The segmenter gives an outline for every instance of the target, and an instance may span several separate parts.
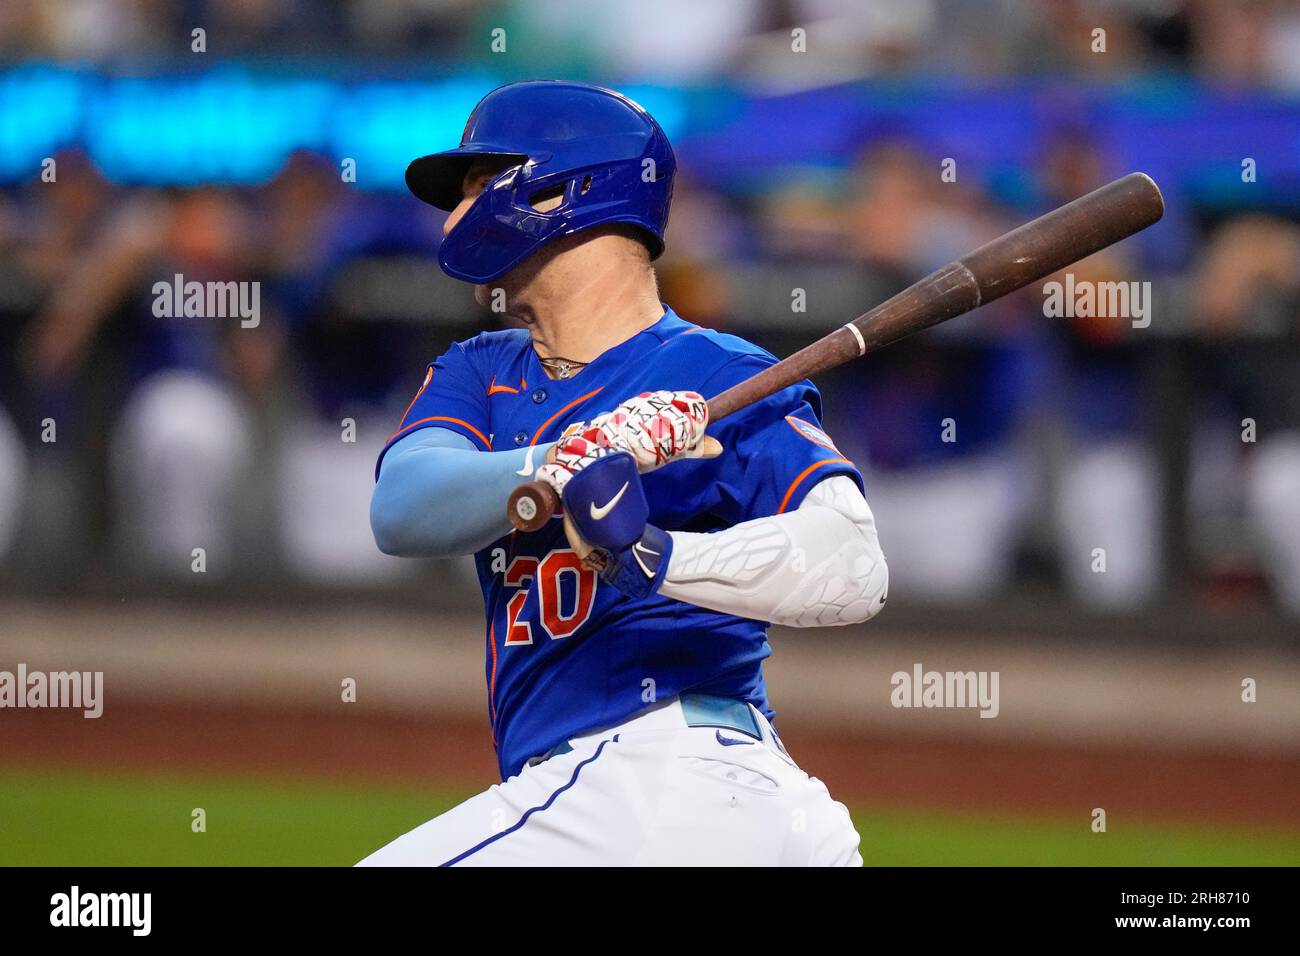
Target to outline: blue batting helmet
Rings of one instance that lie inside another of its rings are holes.
[[[654,259],[663,252],[676,158],[662,129],[642,107],[617,92],[581,83],[558,81],[531,81],[508,84],[487,94],[471,113],[458,148],[415,159],[405,172],[408,189],[423,201],[449,212],[461,202],[463,177],[477,158],[501,158],[512,164],[493,179],[442,242],[439,263],[447,275],[476,284],[494,281],[549,241],[604,223],[627,223],[639,229]],[[560,196],[560,205],[541,213],[534,206],[535,201]]]

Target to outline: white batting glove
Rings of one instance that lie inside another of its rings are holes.
[[[613,451],[625,451],[632,454],[641,473],[649,472],[671,461],[685,457],[713,457],[721,452],[721,445],[704,435],[708,422],[708,404],[698,392],[661,390],[642,393],[590,421],[569,425],[548,453],[546,464],[539,468],[536,477],[550,484],[559,493],[571,477],[592,461]]]

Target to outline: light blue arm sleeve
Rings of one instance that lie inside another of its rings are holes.
[[[506,515],[506,498],[518,484],[529,479],[543,462],[550,444],[499,452],[482,452],[468,439],[452,430],[434,427],[414,431],[390,447],[383,458],[370,509],[371,529],[381,552],[404,557],[449,557],[472,554],[511,530]]]

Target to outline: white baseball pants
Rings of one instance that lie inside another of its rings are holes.
[[[785,752],[769,723],[755,709],[761,739],[731,729],[688,725],[676,697],[610,729],[571,739],[572,751],[553,756],[400,837],[359,862],[361,866],[604,866],[617,865],[860,866],[859,839],[845,807],[831,798],[824,784],[803,772]]]

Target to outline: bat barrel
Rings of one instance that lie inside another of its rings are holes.
[[[957,261],[970,272],[977,286],[979,297],[978,305],[992,301],[1095,253],[1152,225],[1162,217],[1164,210],[1163,198],[1155,182],[1144,173],[1135,172],[1112,182],[1011,231]]]
[[[938,270],[837,330],[775,365],[709,399],[710,418],[713,422],[799,381],[1004,296],[1119,241],[1157,222],[1164,213],[1163,197],[1153,180],[1144,173],[1131,173],[1011,231]]]

